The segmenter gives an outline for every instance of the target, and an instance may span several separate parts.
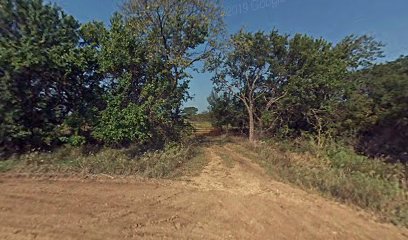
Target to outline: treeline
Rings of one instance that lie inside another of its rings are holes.
[[[367,36],[349,36],[335,44],[324,39],[298,34],[291,36],[274,31],[268,32],[259,32],[253,33],[242,31],[231,36],[228,45],[209,63],[208,68],[215,73],[214,78],[215,90],[208,99],[214,126],[240,129],[248,134],[251,141],[261,138],[270,137],[296,138],[301,137],[312,137],[320,148],[331,141],[344,141],[371,156],[384,156],[397,161],[408,162],[408,57],[402,57],[395,61],[383,64],[376,64],[378,58],[383,57],[382,44]]]
[[[99,21],[82,24],[55,5],[47,4],[41,0],[0,0],[0,151],[0,155],[23,152],[34,149],[48,150],[66,143],[77,146],[89,143],[95,143],[113,146],[125,146],[131,143],[151,147],[159,147],[170,141],[177,141],[182,135],[186,125],[182,111],[182,103],[189,99],[188,84],[191,78],[186,70],[208,57],[215,50],[218,34],[223,27],[221,10],[210,1],[194,0],[169,1],[157,0],[150,1],[134,0],[125,1],[121,7],[120,11],[112,16],[109,28]]]
[[[295,138],[301,136],[311,137],[322,147],[331,139],[347,141],[361,151],[373,156],[389,156],[396,160],[407,161],[408,123],[408,57],[384,64],[376,64],[382,55],[382,44],[367,36],[349,36],[335,44],[323,39],[300,34],[289,36],[276,30],[254,33],[242,31],[232,35],[227,42],[223,40],[224,27],[222,9],[211,0],[127,0],[111,18],[110,27],[98,21],[82,24],[55,5],[45,3],[41,0],[0,0],[0,150],[1,154],[19,153],[34,149],[49,150],[64,144],[80,146],[88,143],[118,147],[137,144],[147,149],[163,147],[168,142],[178,141],[189,130],[187,118],[196,112],[193,108],[183,110],[183,103],[190,98],[188,91],[191,71],[204,62],[206,69],[214,73],[215,90],[209,99],[213,123],[218,127],[229,126],[247,132],[251,141],[264,137],[276,137]]]

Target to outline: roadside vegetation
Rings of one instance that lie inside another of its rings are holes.
[[[108,26],[101,22],[81,23],[57,6],[41,0],[0,0],[0,172],[62,172],[90,174],[133,175],[161,178],[168,178],[197,173],[207,163],[202,154],[205,143],[198,137],[203,134],[214,135],[224,132],[247,137],[250,142],[241,142],[240,152],[260,162],[274,177],[372,211],[397,224],[408,226],[408,201],[407,197],[408,157],[408,55],[389,62],[382,62],[384,44],[369,36],[348,35],[336,43],[300,33],[289,35],[276,30],[250,32],[243,30],[226,37],[222,7],[212,0],[126,0],[112,17]],[[191,73],[197,70],[211,71],[214,90],[208,98],[209,106],[208,112],[198,114],[198,108],[183,106],[191,98],[188,85],[193,79]],[[234,167],[227,155],[221,155],[227,167]]]
[[[57,6],[41,0],[0,0],[0,114],[0,157],[6,158],[14,154],[24,154],[35,149],[39,151],[52,151],[64,145],[79,147],[89,144],[101,145],[107,148],[127,148],[132,145],[149,150],[163,149],[172,142],[180,142],[185,135],[191,132],[191,127],[187,120],[188,114],[195,113],[194,109],[183,109],[183,105],[190,97],[188,90],[191,77],[190,70],[195,69],[195,64],[205,61],[214,51],[217,46],[219,35],[223,30],[221,9],[211,1],[194,0],[170,1],[156,0],[152,1],[132,0],[124,1],[121,7],[111,18],[109,26],[101,22],[80,23]]]
[[[319,148],[314,141],[310,141],[298,139],[294,141],[270,140],[254,144],[240,138],[233,138],[231,147],[240,154],[256,162],[265,168],[268,174],[278,180],[293,184],[307,190],[315,191],[344,203],[352,204],[373,213],[382,219],[408,228],[408,193],[407,170],[405,164],[390,164],[381,159],[370,159],[365,156],[358,154],[352,149],[339,144],[332,143],[323,149]]]
[[[78,174],[84,176],[101,174],[113,176],[130,176],[134,175],[151,178],[177,178],[182,176],[198,174],[207,162],[203,155],[203,149],[200,147],[202,139],[191,137],[182,142],[169,144],[163,148],[153,151],[141,151],[138,145],[131,146],[126,148],[103,148],[99,149],[94,146],[73,147],[68,145],[49,152],[35,151],[10,157],[8,160],[0,162],[0,172],[19,173],[48,174]]]
[[[171,177],[180,175],[180,171],[189,171],[200,165],[200,153],[189,118],[197,113],[197,108],[183,108],[183,103],[189,99],[188,84],[191,79],[190,71],[197,63],[205,61],[217,46],[219,34],[224,30],[219,6],[210,1],[165,1],[161,0],[147,1],[132,0],[124,1],[118,11],[112,15],[108,26],[101,22],[80,23],[56,5],[40,0],[0,0],[0,159],[0,171],[65,172],[78,172],[88,174],[140,175],[150,177]]]
[[[208,98],[211,119],[213,126],[223,129],[224,132],[247,137],[248,141],[237,140],[241,143],[240,153],[259,162],[273,176],[277,179],[291,183],[306,189],[312,189],[326,196],[349,203],[370,211],[393,223],[408,226],[408,191],[407,187],[408,171],[408,57],[403,56],[391,62],[379,63],[383,55],[383,44],[368,36],[348,36],[336,43],[302,34],[286,35],[275,29],[271,31],[248,32],[243,30],[230,36],[228,47],[220,50],[218,55],[209,63],[209,70],[213,71],[214,92]]]

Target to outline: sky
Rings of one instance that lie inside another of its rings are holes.
[[[255,31],[260,30],[269,31],[275,28],[281,32],[289,34],[302,33],[324,38],[335,43],[350,34],[369,34],[385,44],[384,52],[386,56],[382,61],[391,61],[402,55],[408,55],[408,0],[224,0],[224,9],[226,13],[225,21],[228,33],[233,33],[243,28],[248,31]],[[103,21],[108,25],[110,16],[117,10],[122,0],[50,0],[64,9],[64,11],[74,16],[82,23],[94,20]],[[190,93],[195,98],[184,105],[198,107],[201,112],[207,110],[207,98],[212,90],[211,73],[194,73],[190,86]]]

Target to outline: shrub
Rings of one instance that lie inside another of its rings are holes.
[[[86,142],[86,138],[84,136],[74,135],[70,137],[68,141],[71,146],[78,147],[84,145]]]

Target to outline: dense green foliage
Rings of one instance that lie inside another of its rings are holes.
[[[323,147],[329,139],[346,139],[361,150],[377,156],[382,154],[407,162],[407,150],[405,142],[407,141],[407,66],[407,58],[403,58],[391,63],[376,65],[375,60],[382,56],[382,44],[367,36],[350,36],[335,44],[305,35],[297,34],[291,37],[274,30],[269,33],[260,32],[254,33],[240,32],[231,36],[230,42],[210,64],[208,68],[216,73],[213,79],[218,94],[212,93],[209,100],[214,126],[231,126],[240,123],[242,128],[249,130],[249,137],[252,142],[257,137],[277,136],[282,137],[291,137],[306,136],[314,138],[319,146]]]
[[[408,57],[402,57],[395,61],[376,66],[371,69],[357,73],[352,79],[358,82],[357,93],[357,100],[352,99],[354,103],[359,105],[351,106],[355,112],[353,115],[357,114],[366,116],[358,123],[359,137],[359,149],[372,156],[390,156],[408,163],[408,98]]]
[[[218,7],[210,1],[145,1],[131,0],[124,2],[121,13],[116,13],[111,19],[111,25],[108,29],[101,23],[93,22],[82,25],[55,5],[46,4],[41,0],[0,0],[0,7],[0,143],[1,153],[23,152],[34,148],[47,149],[66,143],[76,146],[84,145],[88,142],[122,146],[134,143],[147,146],[163,147],[165,143],[179,140],[187,126],[182,110],[182,105],[188,98],[189,70],[194,68],[196,63],[205,59],[213,53],[217,43],[217,38],[223,27],[220,11]]]
[[[177,141],[191,129],[185,119],[193,120],[197,112],[195,108],[183,108],[183,104],[190,98],[188,91],[192,73],[205,59],[207,69],[214,72],[215,91],[208,99],[210,113],[201,116],[210,118],[216,128],[241,129],[253,142],[256,138],[274,136],[294,138],[300,136],[312,137],[321,148],[331,139],[341,139],[353,144],[361,151],[371,156],[388,156],[396,160],[407,161],[408,118],[407,114],[408,70],[407,56],[386,64],[374,64],[381,55],[382,44],[367,36],[349,36],[335,44],[322,39],[300,34],[290,36],[276,31],[251,33],[241,30],[222,44],[223,26],[222,11],[214,1],[190,0],[155,0],[151,1],[129,0],[124,2],[119,12],[112,15],[110,27],[98,22],[81,24],[55,5],[47,4],[41,0],[0,0],[0,154],[39,149],[46,150],[66,143],[77,146],[95,143],[118,147],[136,144],[145,149],[163,148],[167,143]]]
[[[197,115],[198,111],[198,108],[194,107],[187,107],[183,109],[183,115],[189,118],[193,117],[193,116]]]
[[[109,92],[107,109],[103,111],[95,136],[99,139],[110,144],[126,144],[132,142],[146,143],[159,145],[167,141],[173,141],[178,139],[185,126],[182,109],[182,103],[188,99],[188,84],[190,77],[187,71],[195,62],[203,60],[210,54],[210,50],[201,51],[195,50],[204,44],[209,44],[213,49],[214,41],[213,34],[219,30],[221,22],[215,15],[218,10],[211,3],[204,1],[142,1],[134,0],[124,3],[123,10],[124,16],[117,15],[113,17],[111,30],[102,38],[101,45],[102,68],[109,78],[111,88]]]
[[[214,127],[221,128],[228,128],[226,129],[233,128],[243,130],[247,124],[247,119],[245,118],[246,114],[245,110],[243,109],[243,105],[239,99],[235,98],[227,92],[223,92],[222,94],[217,94],[214,90],[208,98],[209,108],[210,112],[209,113],[211,122]]]
[[[306,35],[297,34],[292,37],[281,34],[275,30],[269,33],[260,32],[254,33],[240,32],[231,36],[230,42],[226,50],[221,52],[218,59],[213,60],[210,70],[215,71],[214,82],[218,91],[224,91],[241,100],[248,114],[249,136],[253,142],[256,124],[262,130],[278,130],[287,129],[299,132],[308,131],[320,133],[330,128],[334,124],[330,119],[334,119],[338,106],[345,99],[348,89],[351,85],[345,82],[345,78],[354,69],[365,67],[381,53],[380,44],[368,37],[348,37],[336,45],[321,39],[315,39]]]
[[[92,109],[97,106],[100,92],[99,84],[100,76],[95,73],[97,65],[94,48],[82,41],[84,39],[78,22],[72,17],[67,15],[55,6],[45,5],[40,0],[30,1],[18,1],[2,0],[0,11],[0,67],[2,72],[0,86],[0,147],[6,150],[17,151],[31,148],[52,146],[59,141],[60,133],[60,125],[66,121],[70,125],[80,130],[76,124],[87,122],[93,116]]]

